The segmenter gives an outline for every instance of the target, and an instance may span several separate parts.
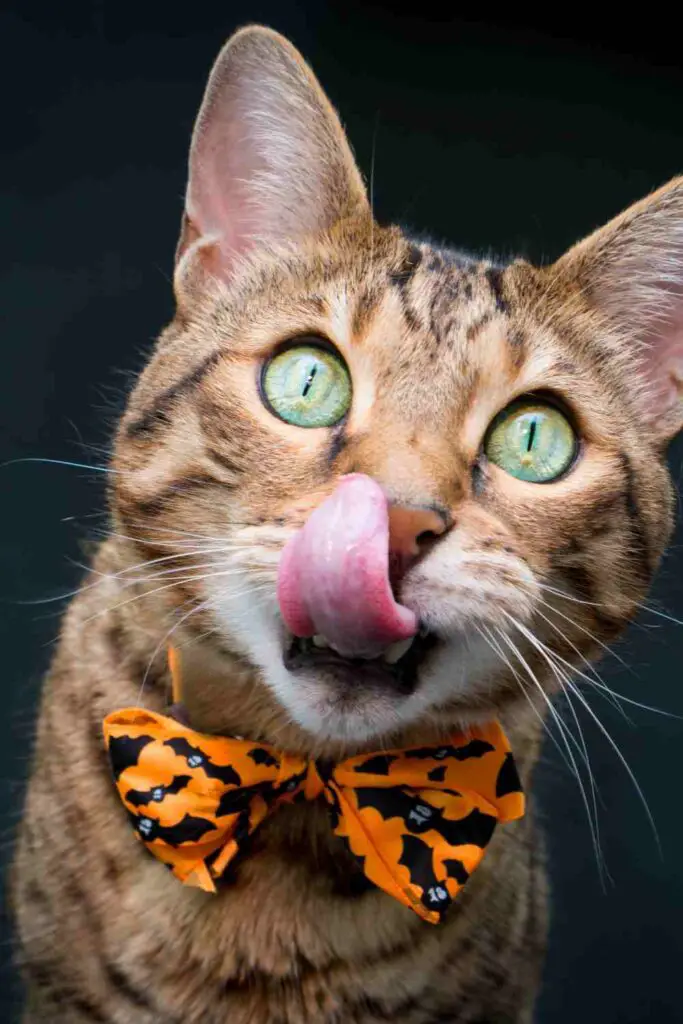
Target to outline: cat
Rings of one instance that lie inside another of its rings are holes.
[[[547,702],[566,676],[616,638],[642,603],[672,530],[673,496],[664,456],[683,414],[683,179],[679,178],[628,210],[548,267],[480,260],[419,241],[374,222],[364,185],[335,112],[300,54],[279,34],[258,26],[239,30],[223,48],[211,73],[191,143],[188,188],[173,276],[177,309],[130,397],[113,445],[110,484],[111,530],[67,614],[42,698],[33,764],[13,867],[13,904],[27,995],[24,1024],[219,1024],[320,1024],[528,1023],[532,1018],[548,927],[544,854],[530,787]],[[325,806],[308,802],[283,806],[261,826],[215,896],[182,884],[137,842],[112,781],[102,734],[104,716],[133,703],[163,713],[170,699],[166,648],[170,639],[181,655],[183,708],[193,730],[269,744],[292,754],[338,761],[353,754],[441,743],[474,723],[501,722],[528,797],[525,817],[498,827],[482,862],[439,925],[431,925],[372,884],[332,833]]]

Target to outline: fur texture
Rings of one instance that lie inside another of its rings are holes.
[[[169,702],[165,649],[169,635],[184,650],[185,698],[193,728],[272,742],[298,753],[336,757],[384,745],[428,742],[473,719],[502,718],[528,790],[547,700],[568,673],[620,634],[646,593],[671,530],[672,494],[662,451],[681,422],[683,179],[668,185],[543,270],[518,260],[505,268],[411,241],[399,228],[376,225],[339,121],[306,65],[289,43],[263,28],[238,32],[218,58],[195,129],[175,282],[178,308],[132,394],[115,441],[111,495],[112,532],[67,614],[42,701],[32,775],[16,853],[13,899],[29,996],[24,1024],[276,1022],[280,1024],[408,1024],[525,1022],[531,1019],[546,929],[545,879],[534,815],[498,830],[485,860],[441,927],[431,927],[365,882],[331,837],[324,812],[312,805],[288,807],[263,826],[225,890],[215,897],[181,886],[135,842],[107,770],[100,725],[106,713],[140,699],[159,711]],[[411,694],[337,689],[324,673],[286,671],[275,591],[278,558],[285,542],[347,472],[374,476],[394,504],[439,510],[451,527],[426,549],[400,582],[400,598],[441,641]],[[279,344],[295,337],[324,339],[343,354],[354,384],[349,417],[335,429],[304,430],[277,420],[260,399],[258,369]],[[482,457],[482,442],[491,421],[513,398],[530,393],[550,394],[567,409],[581,442],[575,466],[555,483],[538,485],[515,479]]]

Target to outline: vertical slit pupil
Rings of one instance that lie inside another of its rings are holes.
[[[311,368],[309,372],[305,383],[302,392],[302,396],[306,397],[311,387],[315,377],[317,373],[318,367],[314,364]]]
[[[530,425],[528,441],[527,446],[527,451],[530,452],[532,448],[534,440],[537,427],[536,419],[533,419]]]

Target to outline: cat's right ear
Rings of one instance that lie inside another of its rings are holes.
[[[225,45],[213,67],[195,126],[191,146],[185,211],[176,258],[175,286],[179,296],[187,287],[210,277],[228,280],[241,256],[252,247],[320,235],[345,217],[371,217],[365,190],[339,119],[304,59],[286,39],[270,29],[254,26],[238,31]]]
[[[634,400],[639,406],[643,424],[663,446],[683,428],[683,177],[679,177],[636,204],[568,251],[548,272],[563,299],[571,301],[572,292],[579,291],[596,316],[593,330],[616,332],[625,358],[622,363],[632,374]]]

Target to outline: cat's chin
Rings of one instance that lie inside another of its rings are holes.
[[[338,671],[322,672],[309,668],[290,673],[287,681],[277,679],[276,695],[296,723],[318,741],[333,741],[345,743],[367,743],[397,731],[419,716],[415,704],[415,695],[406,696],[375,686],[344,685]],[[408,714],[408,704],[412,708]]]
[[[433,688],[426,686],[406,696],[375,687],[357,687],[338,686],[338,678],[328,679],[309,669],[293,673],[286,686],[280,678],[276,690],[277,696],[297,725],[318,742],[329,742],[356,745],[360,748],[371,748],[373,744],[385,742],[388,737],[403,733],[408,727],[412,731],[423,722],[433,732],[435,724],[449,731],[469,723],[487,721],[491,716],[490,709],[484,712],[479,702],[462,700],[449,702],[448,717],[443,716],[443,710],[434,701]]]
[[[284,641],[283,656],[279,666],[271,666],[266,676],[267,682],[294,722],[317,740],[368,745],[427,721],[432,726],[438,721],[446,729],[491,718],[491,708],[482,706],[482,685],[474,680],[488,674],[489,650],[473,652],[471,644],[464,644],[461,638],[444,641],[429,633],[419,638],[395,665],[382,664],[382,659],[367,661],[341,658],[333,652],[287,636]]]
[[[383,655],[373,659],[347,658],[338,653],[320,638],[307,639],[285,634],[283,642],[283,665],[291,678],[296,695],[288,694],[289,709],[300,724],[319,739],[361,742],[384,734],[405,723],[402,712],[418,689],[421,673],[440,641],[432,634],[425,633],[386,650]]]
[[[391,737],[428,722],[451,731],[459,725],[492,718],[491,695],[496,689],[501,670],[500,658],[479,632],[463,627],[416,638],[401,665],[387,678],[387,667],[369,661],[364,667],[353,660],[347,667],[331,653],[309,641],[306,650],[292,649],[292,634],[286,632],[276,603],[250,594],[240,583],[240,618],[235,617],[234,602],[227,599],[224,579],[211,604],[228,649],[242,656],[252,666],[291,722],[318,743],[330,742],[369,747],[375,742],[391,742]]]

